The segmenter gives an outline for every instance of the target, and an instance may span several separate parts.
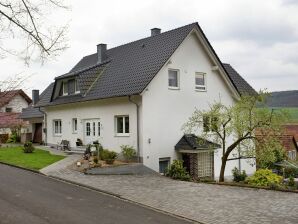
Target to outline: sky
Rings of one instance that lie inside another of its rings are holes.
[[[44,63],[34,61],[28,66],[21,60],[12,55],[0,60],[0,81],[20,73],[31,76],[24,84],[25,91],[31,95],[31,89],[43,90],[55,79],[53,77],[66,73],[84,56],[96,52],[96,45],[100,43],[106,43],[110,48],[139,39],[150,36],[150,29],[156,27],[161,28],[162,32],[194,22],[198,22],[220,58],[222,62],[229,63],[257,90],[264,89],[271,91],[293,90],[298,89],[298,0],[207,0],[150,0],[145,1],[135,0],[111,0],[107,1],[97,0],[82,1],[78,0],[65,1],[72,9],[48,16],[62,25],[69,24],[68,41],[69,48],[54,59],[48,60]],[[18,45],[17,40],[10,40],[9,44]]]

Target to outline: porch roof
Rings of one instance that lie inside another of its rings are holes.
[[[209,150],[219,148],[221,148],[221,145],[214,143],[203,138],[197,137],[196,135],[192,134],[185,134],[179,141],[176,145],[175,148],[175,150],[181,151],[190,150],[194,151],[203,150]]]

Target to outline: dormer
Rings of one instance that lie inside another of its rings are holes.
[[[59,93],[59,96],[63,96],[70,95],[79,94],[80,92],[79,84],[78,83],[78,79],[77,79],[74,77],[67,79],[60,80],[62,81]]]

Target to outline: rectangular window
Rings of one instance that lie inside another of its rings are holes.
[[[213,132],[217,130],[218,128],[218,117],[212,117],[205,115],[203,117],[203,130],[204,132],[208,132],[212,131]]]
[[[67,81],[63,81],[63,95],[68,95],[68,82]]]
[[[99,121],[98,124],[98,135],[99,137],[101,133],[99,132],[101,131],[100,128],[101,123]]]
[[[54,135],[61,135],[62,133],[62,121],[60,120],[55,120],[53,121],[54,125]]]
[[[90,122],[86,122],[86,136],[90,136],[91,132],[91,129]]]
[[[72,125],[73,133],[77,133],[77,118],[73,118],[72,121]]]
[[[9,112],[8,113],[12,112],[12,108],[6,107],[5,112]]]
[[[116,129],[116,135],[119,136],[128,136],[129,134],[129,116],[117,116],[115,117]]]
[[[168,157],[164,158],[160,158],[159,161],[159,173],[164,174],[165,174],[167,169],[169,168],[170,164],[170,158]]]
[[[75,93],[80,93],[79,84],[78,85],[78,81],[76,78],[75,83]]]
[[[95,131],[96,133],[96,124],[97,123],[93,122],[93,136],[97,135],[96,134]]]
[[[201,73],[197,72],[196,74],[195,72],[195,89],[199,91],[206,91],[206,80],[205,73]]]
[[[169,88],[174,89],[179,89],[179,72],[178,70],[174,70],[170,69],[169,71],[168,69],[168,84]]]

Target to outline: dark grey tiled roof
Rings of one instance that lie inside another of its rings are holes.
[[[276,92],[272,92],[270,96],[267,99],[267,106],[272,107],[298,107],[298,90],[294,90],[290,91],[286,91]]]
[[[243,79],[235,69],[229,64],[223,63],[223,66],[227,73],[231,81],[234,85],[237,90],[240,94],[240,95],[251,94],[256,94],[256,91],[247,83],[245,79]]]
[[[201,30],[197,23],[193,23],[188,25],[162,33],[153,37],[149,37],[126,44],[107,50],[107,61],[101,64],[97,64],[97,54],[88,55],[84,57],[73,67],[69,73],[56,77],[56,81],[67,77],[74,76],[79,77],[79,83],[82,95],[78,95],[58,97],[51,101],[49,98],[47,102],[45,100],[40,102],[39,106],[51,105],[108,98],[140,94],[146,87],[187,36],[191,30],[196,29]],[[252,88],[246,83],[236,71],[229,66],[228,75],[234,85],[239,85],[238,92],[241,94],[247,90],[251,91]],[[232,72],[231,78],[229,72]]]
[[[197,135],[191,134],[185,134],[179,141],[176,145],[175,148],[177,150],[207,150],[212,149],[221,148],[221,145],[214,143],[202,138],[195,136]]]
[[[31,105],[30,105],[26,108],[22,109],[22,112],[19,117],[22,119],[38,118],[42,118],[44,116],[43,112],[42,112],[38,109],[40,108],[34,107]]]

